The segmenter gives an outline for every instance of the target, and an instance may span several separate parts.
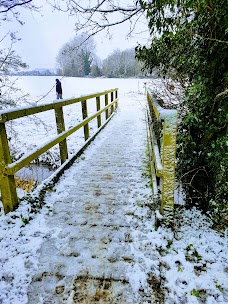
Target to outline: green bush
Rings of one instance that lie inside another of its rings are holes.
[[[228,56],[228,43],[227,39],[228,29],[228,9],[226,0],[187,0],[180,0],[164,1],[156,0],[152,2],[139,1],[147,15],[152,41],[150,48],[137,46],[137,58],[143,61],[147,69],[151,71],[158,66],[160,73],[164,77],[171,77],[183,85],[185,92],[180,114],[183,118],[179,128],[177,154],[178,158],[177,175],[182,182],[186,193],[187,206],[197,205],[205,211],[210,210],[213,217],[218,225],[227,224],[227,169],[228,159],[227,148],[228,142],[227,138],[228,124],[228,74],[227,70]]]

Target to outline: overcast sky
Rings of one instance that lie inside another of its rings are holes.
[[[15,19],[11,22],[3,22],[1,31],[0,44],[1,48],[7,45],[7,39],[1,40],[2,38],[8,31],[17,32],[17,36],[21,38],[21,41],[17,42],[14,48],[16,51],[29,66],[30,69],[37,68],[56,68],[56,55],[63,44],[67,42],[76,35],[74,28],[75,21],[74,17],[70,17],[65,13],[57,11],[53,11],[50,7],[44,0],[39,0],[38,3],[43,6],[39,13],[32,12],[28,10],[24,10],[20,8],[21,19],[26,23],[24,25],[20,25]],[[102,59],[106,58],[115,48],[124,49],[136,46],[138,41],[141,44],[145,44],[148,40],[148,34],[146,24],[139,23],[135,34],[128,40],[126,36],[130,26],[124,24],[111,29],[112,39],[110,40],[104,32],[95,37],[97,55]]]

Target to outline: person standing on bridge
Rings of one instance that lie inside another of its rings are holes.
[[[60,81],[58,80],[60,79],[56,79],[56,91],[57,99],[62,99],[62,86]]]

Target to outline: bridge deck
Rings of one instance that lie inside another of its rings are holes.
[[[55,187],[55,192],[47,195],[47,201],[53,202],[51,216],[47,217],[48,236],[41,246],[39,262],[39,269],[29,288],[29,303],[38,303],[41,296],[45,303],[143,303],[148,300],[153,302],[151,287],[147,282],[146,272],[153,261],[150,256],[147,261],[143,247],[146,236],[146,228],[145,219],[150,220],[150,209],[145,206],[151,195],[151,190],[148,186],[149,180],[145,177],[146,169],[146,128],[143,95],[132,96],[127,103],[122,102],[116,115],[83,154],[79,161],[75,162],[71,168],[65,172],[59,183]]]

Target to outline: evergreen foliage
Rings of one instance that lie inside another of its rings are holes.
[[[205,211],[210,209],[217,220],[221,223],[227,223],[227,201],[228,185],[227,172],[228,158],[227,149],[228,143],[227,136],[228,126],[227,122],[228,118],[228,73],[227,69],[228,63],[228,44],[227,40],[228,30],[228,9],[227,0],[161,0],[147,1],[139,0],[140,4],[146,12],[151,35],[153,39],[150,48],[137,46],[137,58],[143,61],[150,71],[159,66],[160,73],[182,83],[185,88],[185,93],[182,110],[183,119],[179,127],[178,146],[178,174],[186,191],[187,201],[190,206],[197,204]]]

